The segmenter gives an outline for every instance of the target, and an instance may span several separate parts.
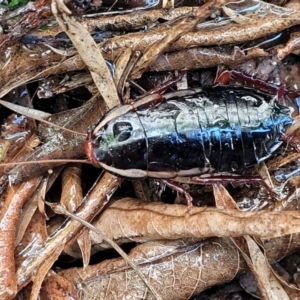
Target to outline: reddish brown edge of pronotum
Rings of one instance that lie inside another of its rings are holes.
[[[94,154],[93,147],[92,132],[90,132],[89,134],[88,132],[87,138],[85,142],[85,143],[84,147],[87,158],[87,159],[90,163],[96,167],[99,167],[99,163]]]

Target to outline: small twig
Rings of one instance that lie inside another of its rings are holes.
[[[120,255],[136,272],[155,297],[156,299],[161,300],[163,300],[162,299],[155,290],[144,275],[138,268],[131,260],[128,256],[114,241],[107,237],[98,229],[92,225],[88,222],[76,215],[68,211],[64,205],[57,203],[52,203],[45,201],[45,202],[54,212],[58,214],[62,214],[74,219],[93,231],[97,234],[105,241],[115,249]]]

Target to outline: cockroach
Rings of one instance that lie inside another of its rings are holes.
[[[85,145],[86,154],[91,162],[96,166],[123,177],[134,179],[147,178],[171,179],[180,176],[194,176],[205,173],[226,172],[233,172],[242,170],[263,161],[272,155],[277,148],[282,144],[281,136],[293,121],[289,108],[279,104],[275,96],[246,87],[230,86],[205,87],[195,92],[190,91],[181,97],[183,91],[166,95],[160,104],[152,104],[153,100],[141,99],[133,105],[128,104],[115,108],[105,116],[88,136]]]
[[[264,90],[270,89],[270,93],[259,91],[249,87],[221,85],[212,86],[194,90],[183,90],[163,95],[156,94],[148,95],[133,103],[119,106],[111,110],[101,119],[92,132],[88,134],[85,144],[85,152],[90,163],[107,171],[125,178],[132,179],[152,178],[163,179],[166,184],[168,180],[179,176],[190,177],[207,173],[211,174],[244,170],[269,158],[284,141],[282,137],[286,130],[294,121],[290,114],[290,109],[279,103],[278,98],[283,97],[286,90],[257,81]],[[178,186],[168,184],[176,190],[184,193],[191,207],[191,197]],[[241,78],[251,82],[247,76]]]

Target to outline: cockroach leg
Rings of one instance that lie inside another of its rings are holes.
[[[204,184],[202,185],[213,184],[219,184],[217,183],[225,184],[232,183],[251,184],[258,183],[265,187],[267,191],[268,191],[272,198],[277,198],[277,197],[276,193],[272,190],[260,176],[244,175],[216,175],[212,176],[204,177],[192,177],[192,181],[198,184]]]
[[[171,180],[167,179],[161,179],[159,181],[169,187],[173,190],[177,191],[179,193],[184,195],[187,202],[187,208],[189,212],[190,210],[193,205],[192,200],[193,202],[193,199],[189,193],[182,187],[177,183]]]
[[[253,87],[255,87],[260,90],[277,96],[278,102],[283,104],[284,100],[287,100],[290,104],[294,104],[292,100],[296,97],[300,95],[300,89],[294,90],[290,90],[284,85],[278,85],[256,78],[244,74],[244,73],[234,70],[225,70],[219,74],[215,81],[216,84],[227,85],[232,78],[236,78],[240,80]]]
[[[229,84],[231,78],[232,73],[231,72],[233,71],[226,70],[224,71],[223,71],[219,74],[218,75],[215,79],[214,84],[218,85],[218,84],[222,85],[226,85]]]
[[[287,94],[287,90],[285,86],[279,86],[275,84],[270,83],[260,79],[254,78],[243,73],[235,70],[225,70],[216,78],[215,83],[218,84],[225,84],[225,85],[229,83],[230,79],[235,78],[239,79],[248,84],[261,90],[269,93],[275,95],[279,93],[283,95]]]
[[[180,74],[172,79],[168,80],[165,82],[159,85],[153,89],[148,93],[152,94],[161,94],[169,88],[173,86],[183,78],[184,74],[185,73],[180,73]]]

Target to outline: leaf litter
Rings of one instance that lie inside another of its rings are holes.
[[[229,281],[246,268],[246,263],[255,275],[262,298],[285,297],[280,284],[271,276],[268,264],[263,263],[268,255],[277,260],[297,249],[300,216],[297,210],[282,210],[298,198],[298,182],[296,177],[278,187],[281,203],[271,203],[265,192],[256,198],[266,203],[263,210],[242,212],[237,209],[239,202],[233,202],[237,197],[233,196],[222,186],[213,186],[216,207],[192,207],[188,214],[185,206],[156,203],[147,203],[127,198],[120,200],[116,198],[104,209],[109,200],[122,181],[115,176],[104,173],[86,197],[81,194],[80,177],[69,179],[76,173],[72,170],[70,175],[63,174],[63,198],[77,197],[75,203],[63,201],[67,208],[82,219],[90,222],[108,238],[120,244],[131,242],[142,243],[131,251],[129,258],[148,279],[156,294],[163,299],[187,299],[209,287]],[[177,23],[159,26],[148,32],[129,33],[106,41],[99,46],[90,38],[90,34],[76,19],[61,1],[52,1],[60,7],[57,15],[63,28],[73,37],[72,41],[80,53],[70,58],[63,57],[63,52],[45,52],[46,61],[41,66],[39,60],[20,68],[15,79],[9,62],[5,63],[1,86],[1,97],[14,88],[31,80],[68,71],[77,71],[85,68],[90,71],[95,83],[106,103],[101,102],[101,97],[96,95],[84,106],[69,113],[50,117],[51,121],[84,133],[91,129],[107,108],[111,108],[119,103],[120,89],[115,89],[122,77],[118,75],[114,80],[102,56],[107,59],[121,58],[124,49],[139,50],[148,54],[142,57],[138,65],[123,76],[123,83],[139,77],[156,63],[152,57],[174,55],[174,62],[187,55],[187,47],[219,47],[214,49],[202,48],[210,56],[216,56],[206,66],[203,62],[199,67],[212,67],[220,64],[220,59],[228,50],[221,49],[219,45],[240,45],[253,39],[253,31],[256,38],[264,37],[268,34],[281,32],[299,23],[298,11],[290,8],[280,8],[257,1],[267,14],[263,16],[255,15],[233,19],[223,29],[212,23],[196,33],[192,22],[184,29],[180,19]],[[89,264],[89,253],[101,249],[106,249],[110,247],[99,235],[85,229],[74,217],[70,217],[48,237],[44,233],[42,239],[29,241],[26,248],[21,249],[22,241],[14,254],[16,225],[23,205],[31,196],[42,178],[30,179],[35,175],[41,175],[54,168],[53,164],[46,165],[38,164],[31,169],[24,166],[15,167],[2,175],[2,190],[8,185],[7,178],[11,184],[20,183],[19,191],[16,185],[8,186],[5,192],[5,203],[2,207],[3,240],[1,244],[6,258],[1,266],[3,299],[13,299],[18,290],[20,295],[28,293],[28,286],[20,292],[29,282],[33,281],[29,298],[34,299],[51,293],[61,297],[67,293],[78,299],[117,299],[127,297],[153,299],[153,295],[134,270],[121,258],[110,259],[93,266]],[[75,158],[84,156],[82,136],[74,140],[70,133],[62,133],[53,128],[46,128],[44,138],[46,142],[34,150],[27,159]],[[282,59],[292,51],[297,51],[296,34],[291,34],[291,38],[284,51],[264,49],[253,54],[242,49],[240,63],[234,57],[228,60],[223,59],[222,63],[231,67],[252,59],[268,57]],[[75,242],[81,245],[84,267],[53,272],[52,266],[64,249],[66,253],[73,252]],[[293,153],[284,154],[272,161],[276,169],[292,161],[297,156]],[[270,243],[291,234],[293,243],[273,243],[271,255],[267,250]],[[204,8],[220,8],[230,1],[210,1]],[[193,66],[174,67],[170,59],[168,69],[193,69]],[[260,251],[253,237],[261,240],[266,253]],[[53,282],[60,283],[61,291],[53,291]],[[240,239],[247,241],[247,247],[238,248]],[[22,61],[20,57],[29,55],[21,51],[18,59],[12,57],[12,61]],[[274,181],[274,176],[266,169],[267,174],[263,176]],[[166,37],[166,26],[171,33],[170,42]],[[23,227],[23,233],[18,239],[28,237]],[[39,218],[38,224],[45,224],[45,219]],[[297,125],[292,133],[297,136]],[[14,257],[18,262],[15,271]],[[34,225],[27,221],[25,227]],[[43,193],[36,197],[48,197]],[[170,51],[184,52],[166,54]],[[18,192],[24,194],[19,200]],[[44,182],[43,190],[47,189]]]

